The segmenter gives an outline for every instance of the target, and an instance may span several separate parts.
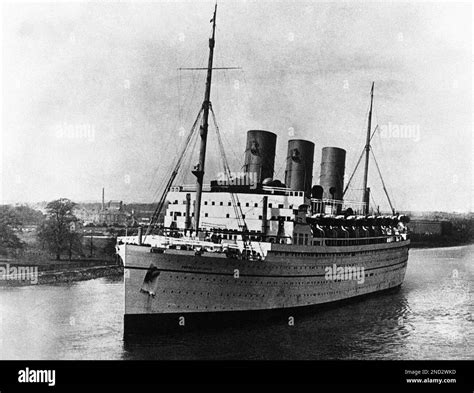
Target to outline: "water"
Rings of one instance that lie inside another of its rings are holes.
[[[69,284],[7,288],[0,288],[0,359],[474,359],[474,303],[473,299],[474,261],[474,245],[441,249],[411,250],[406,278],[400,291],[393,294],[380,295],[339,307],[317,312],[311,316],[297,317],[294,326],[290,327],[284,322],[269,322],[255,326],[237,326],[218,331],[189,333],[182,335],[139,338],[124,342],[122,337],[123,291],[122,280],[105,278]]]

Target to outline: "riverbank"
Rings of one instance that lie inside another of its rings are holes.
[[[99,266],[84,268],[53,272],[43,272],[39,276],[38,284],[49,284],[73,282],[113,276],[123,276],[123,266],[114,266]]]
[[[65,283],[89,280],[104,277],[121,277],[123,274],[123,266],[115,261],[107,260],[83,260],[61,261],[56,260],[35,262],[15,260],[5,260],[0,260],[0,287],[5,286],[22,286],[48,284]]]

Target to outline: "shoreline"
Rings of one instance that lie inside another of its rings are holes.
[[[0,287],[17,287],[39,285],[47,285],[61,283],[68,283],[88,280],[105,277],[123,277],[123,266],[113,263],[102,261],[102,263],[86,266],[81,266],[77,263],[70,263],[73,265],[68,267],[67,263],[57,264],[59,263],[52,263],[49,265],[34,265],[35,271],[36,276],[34,280],[30,278],[0,278]],[[18,260],[13,263],[9,263],[11,268],[28,266],[30,269],[33,265],[26,263],[20,263]]]
[[[433,240],[425,240],[421,241],[411,241],[410,248],[411,249],[420,249],[441,248],[445,248],[463,246],[468,246],[474,244],[474,241],[449,241],[441,242]]]
[[[115,265],[116,266],[98,266],[58,272],[57,271],[45,272],[39,275],[39,279],[37,285],[45,284],[66,283],[82,281],[105,277],[116,277],[123,276],[123,267]]]

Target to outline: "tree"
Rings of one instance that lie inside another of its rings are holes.
[[[32,208],[26,205],[17,205],[19,206],[14,206],[14,210],[16,215],[23,226],[28,225],[40,225],[44,218],[43,214],[39,211]]]
[[[73,253],[82,253],[82,246],[81,239],[82,235],[76,231],[77,217],[72,213],[76,204],[68,199],[64,198],[50,202],[46,207],[47,213],[47,218],[41,226],[38,233],[39,239],[47,246],[50,251],[56,255],[56,259],[60,260],[62,252],[68,252],[69,260],[71,260]]]
[[[0,205],[0,255],[8,256],[14,253],[15,254],[24,247],[24,244],[19,238],[15,232],[21,227],[21,223],[14,209],[7,205]]]

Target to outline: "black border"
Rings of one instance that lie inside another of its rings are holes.
[[[101,387],[119,385],[128,390],[131,386],[190,385],[246,385],[250,384],[279,385],[304,385],[333,387],[339,385],[346,389],[350,386],[361,388],[367,386],[375,388],[381,385],[390,385],[406,390],[419,391],[425,389],[432,391],[474,391],[474,362],[467,360],[443,361],[339,361],[335,360],[331,361],[33,361],[21,360],[19,361],[0,361],[0,391],[4,393],[15,391],[50,391],[75,386],[83,389],[89,386]],[[56,386],[50,387],[45,384],[26,384],[18,382],[18,371],[27,368],[32,369],[54,369],[56,373]],[[456,384],[408,384],[406,378],[417,378],[411,375],[406,375],[405,370],[455,370],[455,375],[425,375],[418,378],[456,378]]]

